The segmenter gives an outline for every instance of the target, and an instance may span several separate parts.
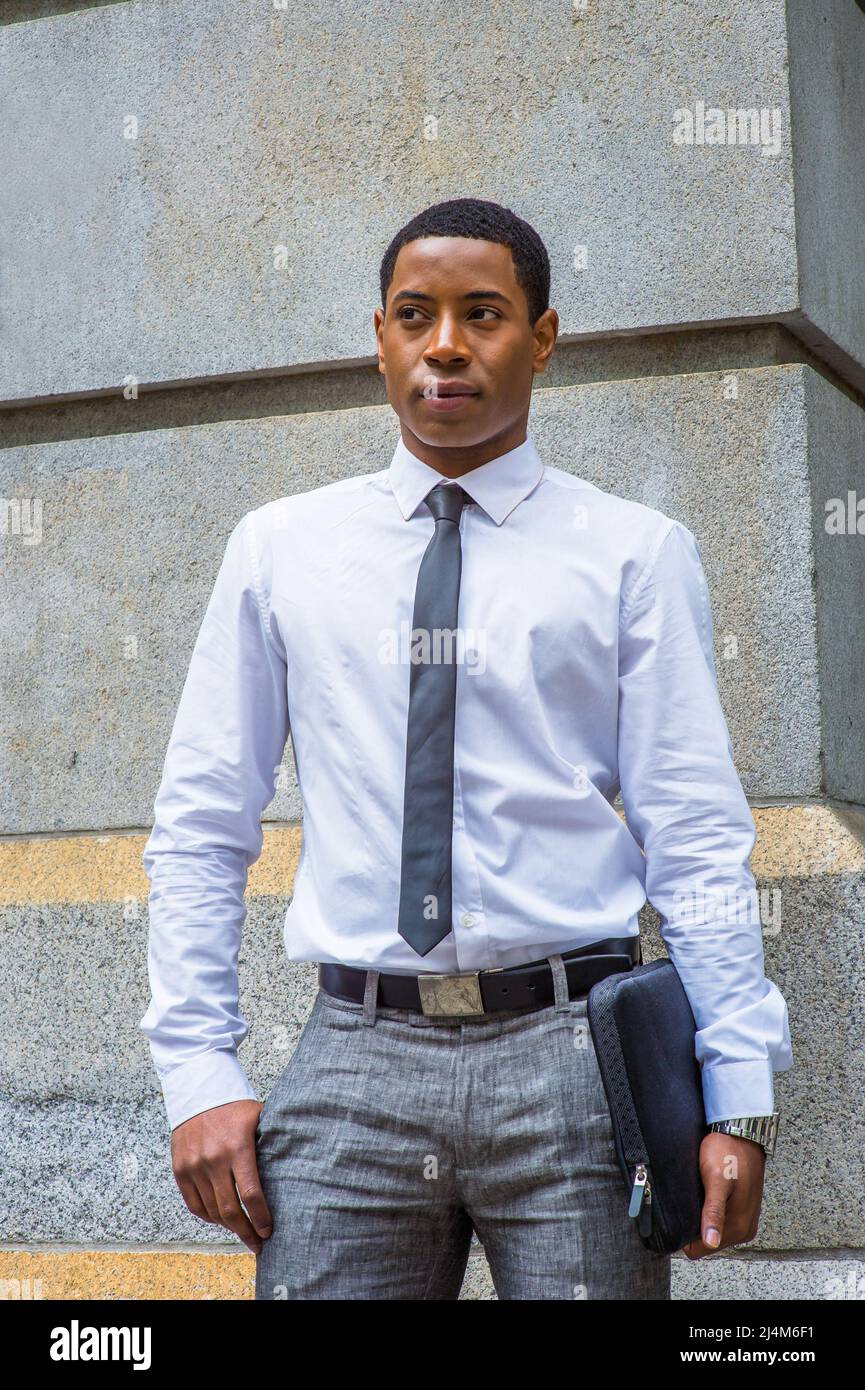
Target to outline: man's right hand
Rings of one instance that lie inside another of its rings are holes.
[[[259,1180],[256,1150],[256,1131],[262,1103],[252,1100],[239,1100],[203,1111],[177,1126],[171,1133],[171,1151],[174,1176],[188,1209],[202,1220],[222,1225],[237,1235],[254,1254],[259,1254],[264,1240],[271,1234],[272,1220]]]

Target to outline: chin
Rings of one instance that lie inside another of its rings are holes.
[[[419,418],[420,412],[413,412],[401,418],[418,438],[431,445],[458,447],[472,446],[484,441],[492,431],[476,418],[470,421],[457,419],[446,414],[432,418],[426,416]]]

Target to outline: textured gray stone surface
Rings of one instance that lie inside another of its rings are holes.
[[[3,1133],[3,1188],[0,1194],[0,1229],[4,1241],[14,1243],[58,1242],[94,1246],[118,1244],[141,1245],[172,1242],[223,1246],[232,1239],[224,1229],[196,1219],[186,1208],[174,1178],[160,1099],[141,1104],[90,1104],[66,1099],[41,1108],[0,1099],[0,1123]]]
[[[863,150],[865,146],[865,16],[861,7],[847,0],[786,0],[789,45],[789,77],[793,140],[793,169],[802,312],[822,339],[865,363],[865,179],[863,175]]]
[[[4,0],[0,12],[0,24],[24,23],[35,19],[48,18],[61,14],[78,12],[110,4],[128,4],[131,0]]]
[[[865,560],[865,414],[813,371],[804,376],[809,461],[814,521],[814,584],[821,684],[825,694],[823,709],[823,758],[825,791],[830,797],[861,804],[865,801]],[[829,520],[840,511],[836,504],[843,503],[843,531]]]
[[[793,1053],[793,1068],[774,1075],[774,1099],[782,1117],[775,1158],[767,1166],[761,1228],[751,1248],[784,1249],[865,1247],[865,1111],[860,1100],[865,1091],[865,998],[861,945],[865,931],[865,823],[861,815],[836,820],[826,811],[814,816],[812,840],[800,829],[796,807],[779,819],[767,848],[772,861],[766,872],[755,871],[762,902],[778,906],[777,920],[764,933],[765,972],[779,987],[788,1004]]]
[[[537,225],[549,248],[563,332],[582,334],[744,320],[796,311],[798,286],[784,6],[777,0],[700,0],[658,7],[635,24],[631,1],[539,7],[530,18],[520,0],[458,10],[440,0],[419,7],[367,0],[295,0],[282,11],[259,3],[141,1],[0,28],[0,58],[6,77],[5,208],[1,236],[5,268],[0,399],[41,398],[67,392],[116,389],[129,373],[143,382],[166,382],[307,363],[350,362],[374,354],[371,315],[379,301],[378,265],[387,242],[409,216],[438,199],[471,194],[503,202]],[[708,107],[779,110],[779,153],[766,158],[755,144],[676,144],[676,111]]]
[[[852,1252],[850,1257],[808,1259],[790,1258],[737,1258],[725,1253],[707,1257],[699,1261],[689,1261],[684,1255],[673,1257],[671,1289],[673,1299],[686,1300],[734,1301],[738,1300],[831,1301],[861,1300],[865,1295],[865,1260]],[[793,1350],[809,1350],[810,1344],[808,1337],[790,1342]]]
[[[129,1105],[147,1107],[157,1098],[156,1122],[167,1141],[168,1132],[159,1084],[145,1036],[137,1027],[150,998],[147,974],[147,908],[144,902],[131,914],[123,901],[16,907],[4,911],[0,927],[6,965],[0,1021],[0,1094],[12,1102],[48,1108],[63,1100],[97,1108]],[[286,960],[281,929],[292,886],[287,882],[284,897],[247,895],[249,913],[244,929],[239,963],[240,1005],[251,1026],[239,1056],[262,1100],[288,1061],[311,1008],[316,986],[316,965]]]
[[[397,434],[396,418],[388,406],[100,438],[0,451],[0,496],[42,499],[41,542],[28,546],[20,535],[6,544],[4,640],[0,821],[6,833],[121,828],[149,825],[170,730],[194,642],[229,533],[243,512],[272,498],[389,465]],[[664,511],[691,527],[700,542],[712,599],[719,684],[742,782],[751,796],[805,796],[819,792],[821,710],[812,579],[812,519],[807,444],[809,402],[822,409],[819,386],[805,396],[809,368],[795,365],[738,372],[733,400],[729,373],[705,373],[537,392],[529,427],[545,461]],[[862,434],[861,414],[827,386],[834,410],[821,434],[821,447],[832,447],[832,420],[843,426],[843,446]],[[298,818],[300,810],[289,746],[284,761],[289,776],[266,812],[267,820]],[[831,723],[834,691],[824,690],[823,720]],[[843,707],[849,714],[862,700],[857,686]],[[856,768],[849,766],[848,786],[855,788]]]
[[[683,1255],[674,1256],[671,1268],[671,1298],[680,1301],[752,1301],[771,1300],[804,1301],[862,1299],[865,1295],[865,1260],[854,1258],[847,1259],[743,1258],[722,1254],[691,1262]],[[495,1300],[496,1296],[488,1264],[483,1253],[470,1260],[461,1295],[462,1299]],[[808,1349],[809,1343],[807,1338],[792,1344],[798,1349]]]

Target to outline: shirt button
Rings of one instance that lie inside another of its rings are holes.
[[[466,928],[470,928],[475,925],[476,919],[471,913],[464,913],[461,918],[461,925]]]

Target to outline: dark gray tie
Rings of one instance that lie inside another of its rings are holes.
[[[449,642],[447,632],[443,635],[440,654],[451,659],[436,660],[436,629],[457,629],[461,565],[460,515],[468,496],[459,485],[440,483],[432,489],[425,501],[435,519],[435,531],[423,555],[417,579],[412,627],[427,634],[430,642],[429,660],[410,664],[405,786],[398,932],[423,957],[452,931],[452,855],[456,674],[456,636]]]

